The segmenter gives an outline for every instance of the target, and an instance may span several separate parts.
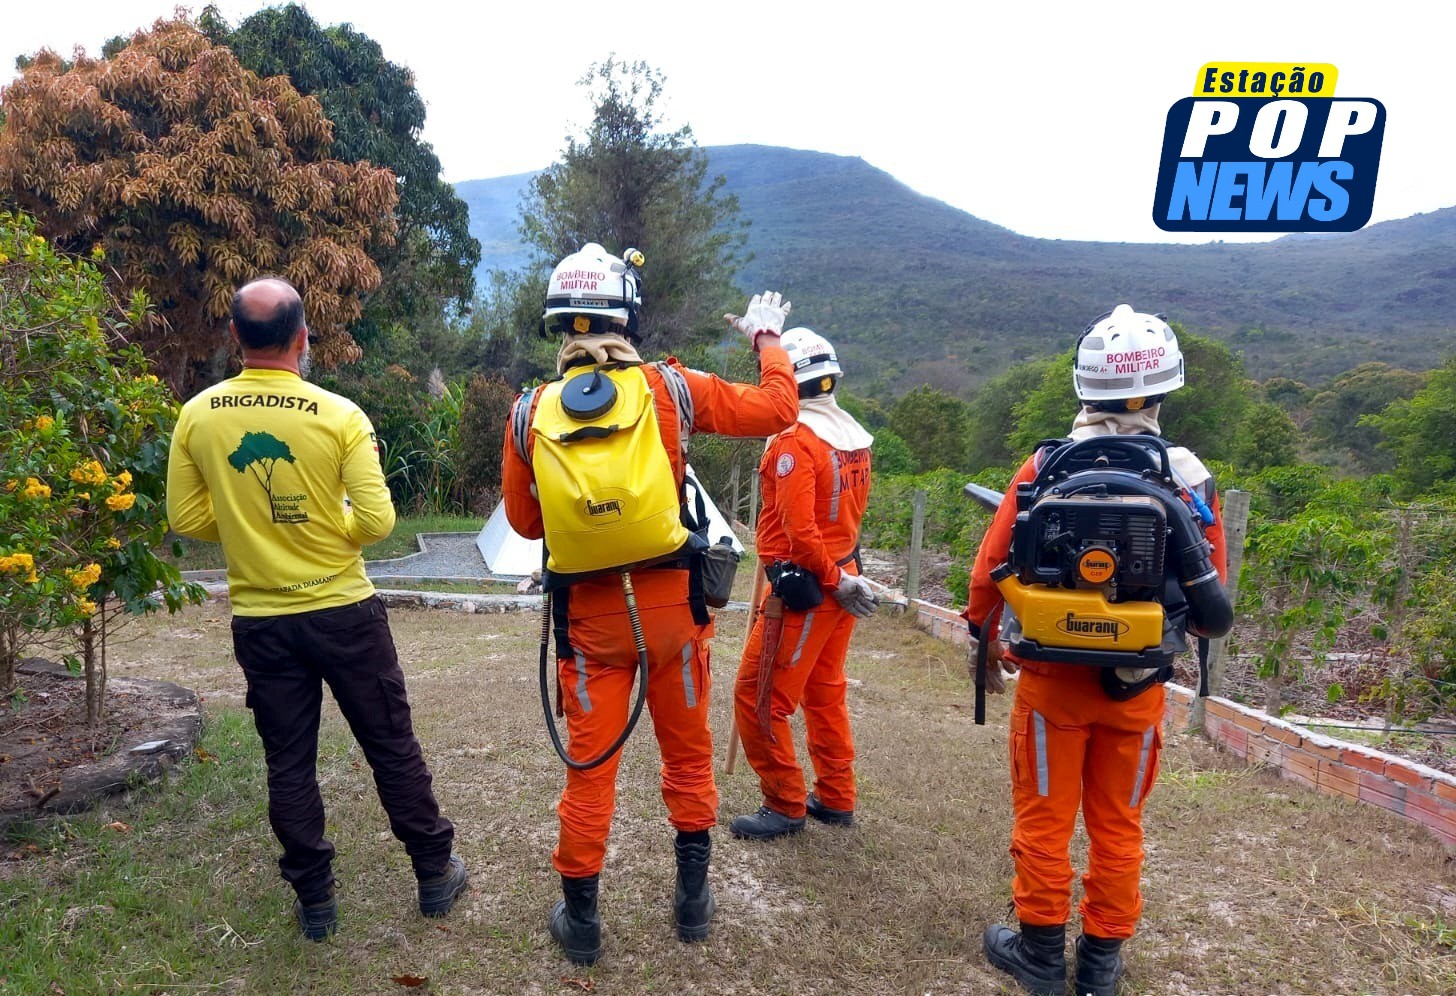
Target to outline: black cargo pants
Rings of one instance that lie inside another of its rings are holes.
[[[325,836],[325,813],[317,779],[317,752],[323,682],[328,686],[374,774],[377,791],[394,835],[404,844],[419,878],[441,874],[449,863],[454,829],[441,814],[431,788],[432,780],[413,730],[405,686],[383,602],[375,595],[352,605],[296,614],[262,617],[233,616],[232,629],[235,654],[247,680],[247,700],[266,753],[270,824],[284,851],[279,861],[281,873],[305,903],[321,900],[331,891],[334,847]]]

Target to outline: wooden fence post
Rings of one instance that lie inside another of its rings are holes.
[[[927,491],[918,490],[913,493],[913,508],[912,529],[905,592],[908,599],[918,598],[920,589],[923,538],[927,498]]]
[[[740,477],[739,464],[735,455],[730,474],[730,482],[731,502],[729,516],[730,525],[740,521]]]
[[[1250,503],[1250,492],[1231,490],[1220,497],[1227,554],[1227,589],[1231,598],[1236,600],[1247,532]],[[1222,695],[1227,659],[1227,636],[1210,641],[1208,666],[1210,695]],[[1205,718],[1204,701],[1195,696],[1190,714],[1190,727],[1202,728]]]

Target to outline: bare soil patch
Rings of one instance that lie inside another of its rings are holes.
[[[85,721],[85,681],[48,660],[31,659],[20,666],[20,693],[0,702],[0,827],[13,819],[43,812],[70,812],[85,808],[101,795],[124,787],[132,777],[143,777],[168,764],[156,762],[163,756],[169,761],[188,751],[197,733],[189,719],[197,714],[195,698],[173,684],[122,678],[111,685],[102,719],[94,728]],[[150,741],[157,745],[133,756],[128,749]]]

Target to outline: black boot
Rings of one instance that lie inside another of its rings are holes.
[[[597,911],[599,877],[575,878],[562,877],[563,900],[556,903],[550,914],[549,929],[551,936],[561,944],[568,958],[576,964],[593,965],[600,956],[600,921]]]
[[[715,909],[715,902],[708,886],[707,878],[711,848],[711,841],[707,830],[692,832],[678,831],[675,843],[677,875],[673,906],[675,924],[679,938],[685,942],[703,941],[707,938],[711,919]]]
[[[768,840],[799,833],[804,829],[805,817],[793,818],[784,815],[764,805],[755,813],[734,818],[730,824],[730,830],[735,837],[742,839]]]
[[[1037,996],[1064,996],[1067,974],[1064,946],[1065,940],[1065,925],[1041,926],[1022,923],[1020,933],[1002,925],[994,925],[987,928],[983,936],[984,953],[993,966],[1014,976],[1018,983]]]
[[[1122,973],[1122,960],[1120,954],[1121,940],[1100,938],[1085,933],[1077,939],[1075,947],[1076,955],[1075,988],[1077,996],[1115,996],[1118,981]]]

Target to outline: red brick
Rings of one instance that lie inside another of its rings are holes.
[[[1456,780],[1436,779],[1433,782],[1433,788],[1435,796],[1440,799],[1451,802],[1456,803]]]
[[[1317,759],[1309,756],[1298,750],[1286,750],[1282,766],[1283,772],[1288,775],[1293,775],[1313,786],[1317,784]]]
[[[1262,717],[1256,714],[1241,711],[1235,714],[1234,721],[1238,726],[1254,734],[1262,735],[1265,723]]]
[[[1359,792],[1359,800],[1404,815],[1407,791],[1405,786],[1390,780],[1380,775],[1362,770],[1359,774],[1360,785]]]
[[[1336,762],[1321,759],[1317,763],[1317,780],[1320,790],[1333,795],[1337,795],[1356,800],[1359,798],[1359,773]]]
[[[1228,701],[1214,697],[1204,699],[1206,715],[1232,720],[1237,716],[1239,711]]]
[[[1407,791],[1404,814],[1410,819],[1420,823],[1430,829],[1448,843],[1456,842],[1456,808],[1446,804],[1435,797],[1419,791]]]
[[[1264,736],[1294,747],[1299,747],[1303,740],[1299,733],[1285,726],[1266,722],[1263,731]]]
[[[1216,739],[1228,749],[1239,756],[1244,757],[1248,755],[1249,747],[1249,736],[1248,732],[1236,726],[1220,724],[1220,729]]]
[[[1425,790],[1430,790],[1431,784],[1430,777],[1417,770],[1399,759],[1392,758],[1386,765],[1385,775],[1395,781]]]
[[[1383,775],[1385,768],[1385,758],[1369,752],[1346,747],[1341,750],[1340,761],[1348,767]]]
[[[1305,739],[1300,748],[1305,752],[1319,759],[1338,762],[1341,760],[1343,749],[1341,745],[1332,742],[1328,743],[1312,742],[1310,738]]]
[[[1250,735],[1248,739],[1247,758],[1250,764],[1265,764],[1277,768],[1281,766],[1285,749],[1283,745],[1266,737]]]

